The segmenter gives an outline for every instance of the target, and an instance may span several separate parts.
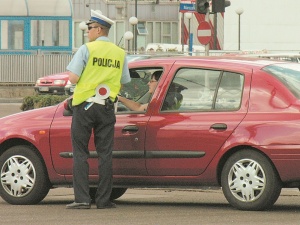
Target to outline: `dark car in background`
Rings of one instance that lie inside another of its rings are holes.
[[[282,61],[273,61],[257,58],[227,57],[170,57],[136,61],[129,64],[130,73],[134,80],[124,93],[134,100],[143,103],[149,102],[147,111],[131,111],[119,103],[117,108],[113,154],[113,188],[111,199],[117,199],[125,193],[127,188],[157,188],[170,187],[182,188],[221,187],[226,198],[233,207],[243,210],[264,210],[272,207],[280,195],[282,188],[300,188],[300,64]],[[72,185],[72,148],[70,134],[72,115],[67,100],[60,104],[0,118],[0,195],[9,204],[37,204],[46,196],[50,188]],[[98,176],[98,159],[92,136],[89,145],[90,197],[94,199]],[[152,96],[147,95],[149,78],[157,71],[163,71]]]
[[[36,82],[34,88],[35,92],[39,94],[65,94],[65,87],[67,84],[69,80],[69,76],[66,71],[62,73],[54,74],[47,76],[39,78]]]

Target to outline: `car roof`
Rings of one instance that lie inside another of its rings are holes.
[[[164,57],[162,58],[166,57],[183,56],[183,54],[178,54],[180,53],[176,54],[170,54],[164,53],[162,54],[132,54],[134,55],[129,54],[128,53],[127,58],[129,62],[140,60],[155,58],[159,58]]]
[[[153,66],[153,65],[157,66],[165,64],[172,64],[177,63],[190,65],[188,64],[195,62],[200,66],[205,65],[205,67],[213,67],[217,65],[221,66],[220,65],[236,67],[241,65],[247,68],[255,68],[259,69],[272,64],[276,64],[289,63],[284,61],[277,61],[261,58],[250,57],[230,56],[178,56],[174,57],[168,57],[154,58],[142,60],[134,61],[129,63],[130,67],[143,66]]]
[[[63,73],[59,73],[47,75],[39,78],[40,79],[60,79],[67,78],[65,79],[69,78],[69,76],[68,72],[61,72]]]

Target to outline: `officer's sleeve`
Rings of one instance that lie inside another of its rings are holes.
[[[121,80],[121,84],[129,83],[131,80],[131,79],[129,71],[127,58],[125,55],[125,58],[123,68]]]
[[[88,51],[86,45],[82,45],[77,51],[71,61],[67,67],[67,70],[70,71],[75,74],[79,76],[81,76],[82,73],[86,65],[88,57]]]

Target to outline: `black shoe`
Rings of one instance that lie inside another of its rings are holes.
[[[89,203],[79,203],[73,202],[73,203],[66,205],[66,209],[89,209],[91,208],[91,204]]]
[[[111,202],[108,203],[108,204],[100,206],[97,206],[97,209],[103,209],[116,208],[116,204]]]

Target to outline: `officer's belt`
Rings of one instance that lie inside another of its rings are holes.
[[[105,105],[105,99],[101,99],[96,97],[91,97],[87,99],[86,102],[93,102],[98,104]]]

